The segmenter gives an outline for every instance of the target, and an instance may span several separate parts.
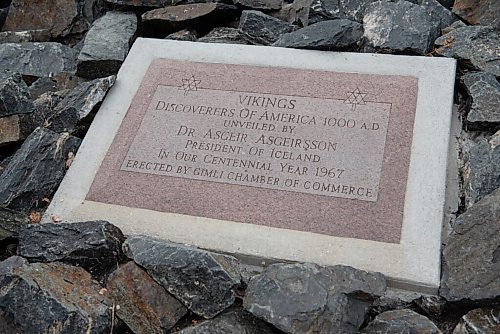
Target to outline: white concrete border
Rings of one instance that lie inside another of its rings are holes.
[[[346,264],[362,269],[382,272],[396,283],[409,284],[427,291],[436,290],[439,285],[441,233],[444,214],[447,162],[456,63],[455,59],[406,56],[326,52],[243,45],[210,44],[138,38],[119,72],[116,83],[106,98],[79,150],[77,155],[46,213],[42,222],[50,221],[50,215],[57,215],[65,221],[105,219],[120,227],[127,234],[148,234],[178,242],[192,244],[205,248],[266,258],[316,262],[323,265]],[[296,231],[196,217],[84,201],[95,175],[152,60],[157,58],[164,58],[189,61],[281,67],[355,73],[416,76],[420,81],[406,194],[402,237],[400,245],[355,239],[341,238]]]

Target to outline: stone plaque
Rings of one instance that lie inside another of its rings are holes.
[[[455,62],[448,59],[322,52],[238,45],[224,45],[138,39],[119,73],[116,84],[104,102],[44,219],[56,214],[63,220],[105,219],[113,222],[129,234],[148,234],[201,247],[259,258],[315,262],[321,264],[348,264],[362,269],[381,271],[394,281],[434,289],[439,281],[439,253],[446,181],[446,169]]]
[[[399,243],[418,85],[418,78],[407,76],[368,75],[294,69],[271,69],[254,66],[191,62],[159,59],[152,62],[87,196],[92,201],[268,226],[330,235]],[[145,185],[149,191],[139,194],[128,189],[139,189]]]

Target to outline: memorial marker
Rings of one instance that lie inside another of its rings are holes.
[[[440,236],[444,209],[447,157],[455,65],[452,59],[321,52],[264,47],[194,43],[138,39],[121,69],[115,85],[103,104],[45,217],[56,215],[67,221],[107,219],[129,234],[150,234],[174,241],[242,255],[282,260],[307,261],[328,265],[340,263],[385,273],[394,283],[410,284],[427,291],[437,288],[439,281]]]

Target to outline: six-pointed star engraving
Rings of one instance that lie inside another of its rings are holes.
[[[184,95],[186,95],[191,91],[197,91],[198,89],[198,85],[200,84],[201,80],[197,80],[192,74],[191,78],[187,79],[182,79],[182,84],[179,88],[184,90]]]
[[[358,87],[354,91],[350,92],[347,93],[347,97],[344,101],[344,103],[349,104],[351,104],[352,109],[355,110],[356,106],[359,105],[365,105],[366,103],[367,102],[363,99],[366,97],[367,93],[361,93]]]

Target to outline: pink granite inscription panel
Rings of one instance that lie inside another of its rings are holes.
[[[360,104],[351,104],[341,100],[217,90],[199,88],[185,91],[176,87],[159,85],[156,91],[120,169],[126,171],[192,179],[271,189],[372,201],[376,202],[390,111],[390,104],[364,101]]]
[[[330,235],[396,243],[400,238],[417,91],[417,79],[410,77],[366,75],[264,67],[156,60],[151,65],[96,176],[87,196],[88,200],[183,214],[277,227]]]

